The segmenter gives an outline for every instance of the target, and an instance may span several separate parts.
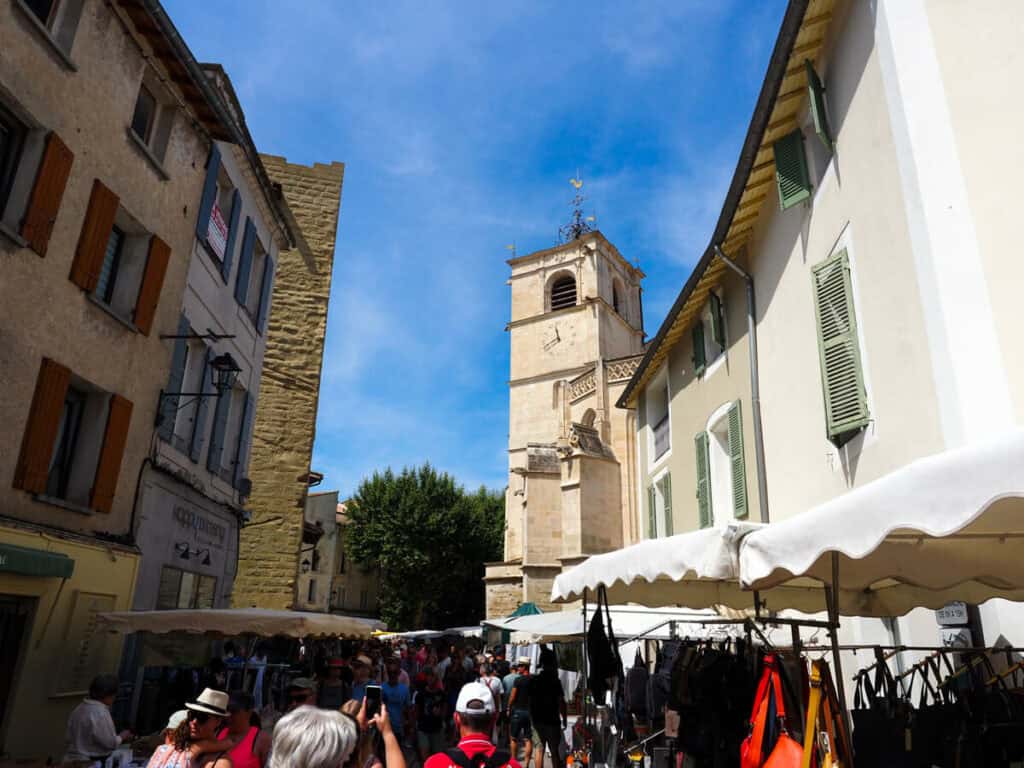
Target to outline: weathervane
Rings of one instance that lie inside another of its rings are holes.
[[[561,243],[570,242],[593,230],[592,224],[596,221],[594,216],[583,217],[583,204],[585,199],[582,191],[583,183],[578,170],[576,176],[569,181],[576,191],[572,203],[573,211],[571,221],[559,229],[559,239]]]

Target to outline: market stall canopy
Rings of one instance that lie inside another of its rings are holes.
[[[97,614],[98,621],[109,631],[125,634],[140,632],[160,634],[175,632],[229,636],[249,634],[263,637],[284,636],[299,638],[306,637],[346,637],[365,638],[384,626],[381,621],[336,614],[250,608],[237,609],[192,609],[108,612]]]
[[[752,606],[753,596],[741,589],[738,576],[738,541],[756,526],[746,523],[735,523],[728,526],[697,530],[673,536],[646,540],[620,550],[592,556],[574,568],[556,577],[552,591],[552,600],[558,604],[582,599],[585,589],[594,597],[599,586],[606,587],[609,604],[638,603],[649,607],[678,606],[699,609],[722,605],[734,608],[746,608]]]
[[[670,622],[676,621],[675,630],[677,636],[702,637],[712,634],[717,636],[723,634],[723,628],[715,625],[701,624],[702,620],[712,622],[722,617],[713,611],[685,612],[660,609],[639,609],[627,606],[610,606],[609,610],[615,635],[620,642],[633,638],[666,639],[672,636]],[[510,642],[517,645],[523,644],[579,641],[584,633],[584,620],[580,611],[570,610],[506,620],[503,628],[511,632]],[[593,615],[593,610],[587,610],[587,625]]]
[[[916,607],[938,608],[954,599],[977,604],[993,597],[1024,601],[1024,439],[1024,430],[991,441],[918,460],[897,471],[809,511],[749,533],[742,541],[739,568],[744,586],[754,589],[832,584],[832,553],[838,557],[839,612],[847,616],[899,616]]]

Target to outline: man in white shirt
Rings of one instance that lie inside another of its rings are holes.
[[[132,734],[128,729],[117,734],[110,711],[118,689],[118,679],[111,675],[99,675],[90,684],[89,695],[72,712],[67,723],[65,763],[80,766],[88,766],[105,760],[121,743],[130,739]]]

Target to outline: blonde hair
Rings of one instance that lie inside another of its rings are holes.
[[[276,723],[273,734],[271,753],[268,768],[337,768],[346,762],[355,748],[358,740],[357,725],[338,711],[324,710],[311,706],[301,706],[284,716]]]

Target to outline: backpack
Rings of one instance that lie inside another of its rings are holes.
[[[647,718],[647,689],[649,673],[639,648],[638,647],[632,668],[628,672],[626,678],[626,705],[627,711],[643,721]]]
[[[444,752],[458,768],[505,768],[511,759],[511,753],[498,749],[489,756],[482,751],[470,756],[457,747]]]

